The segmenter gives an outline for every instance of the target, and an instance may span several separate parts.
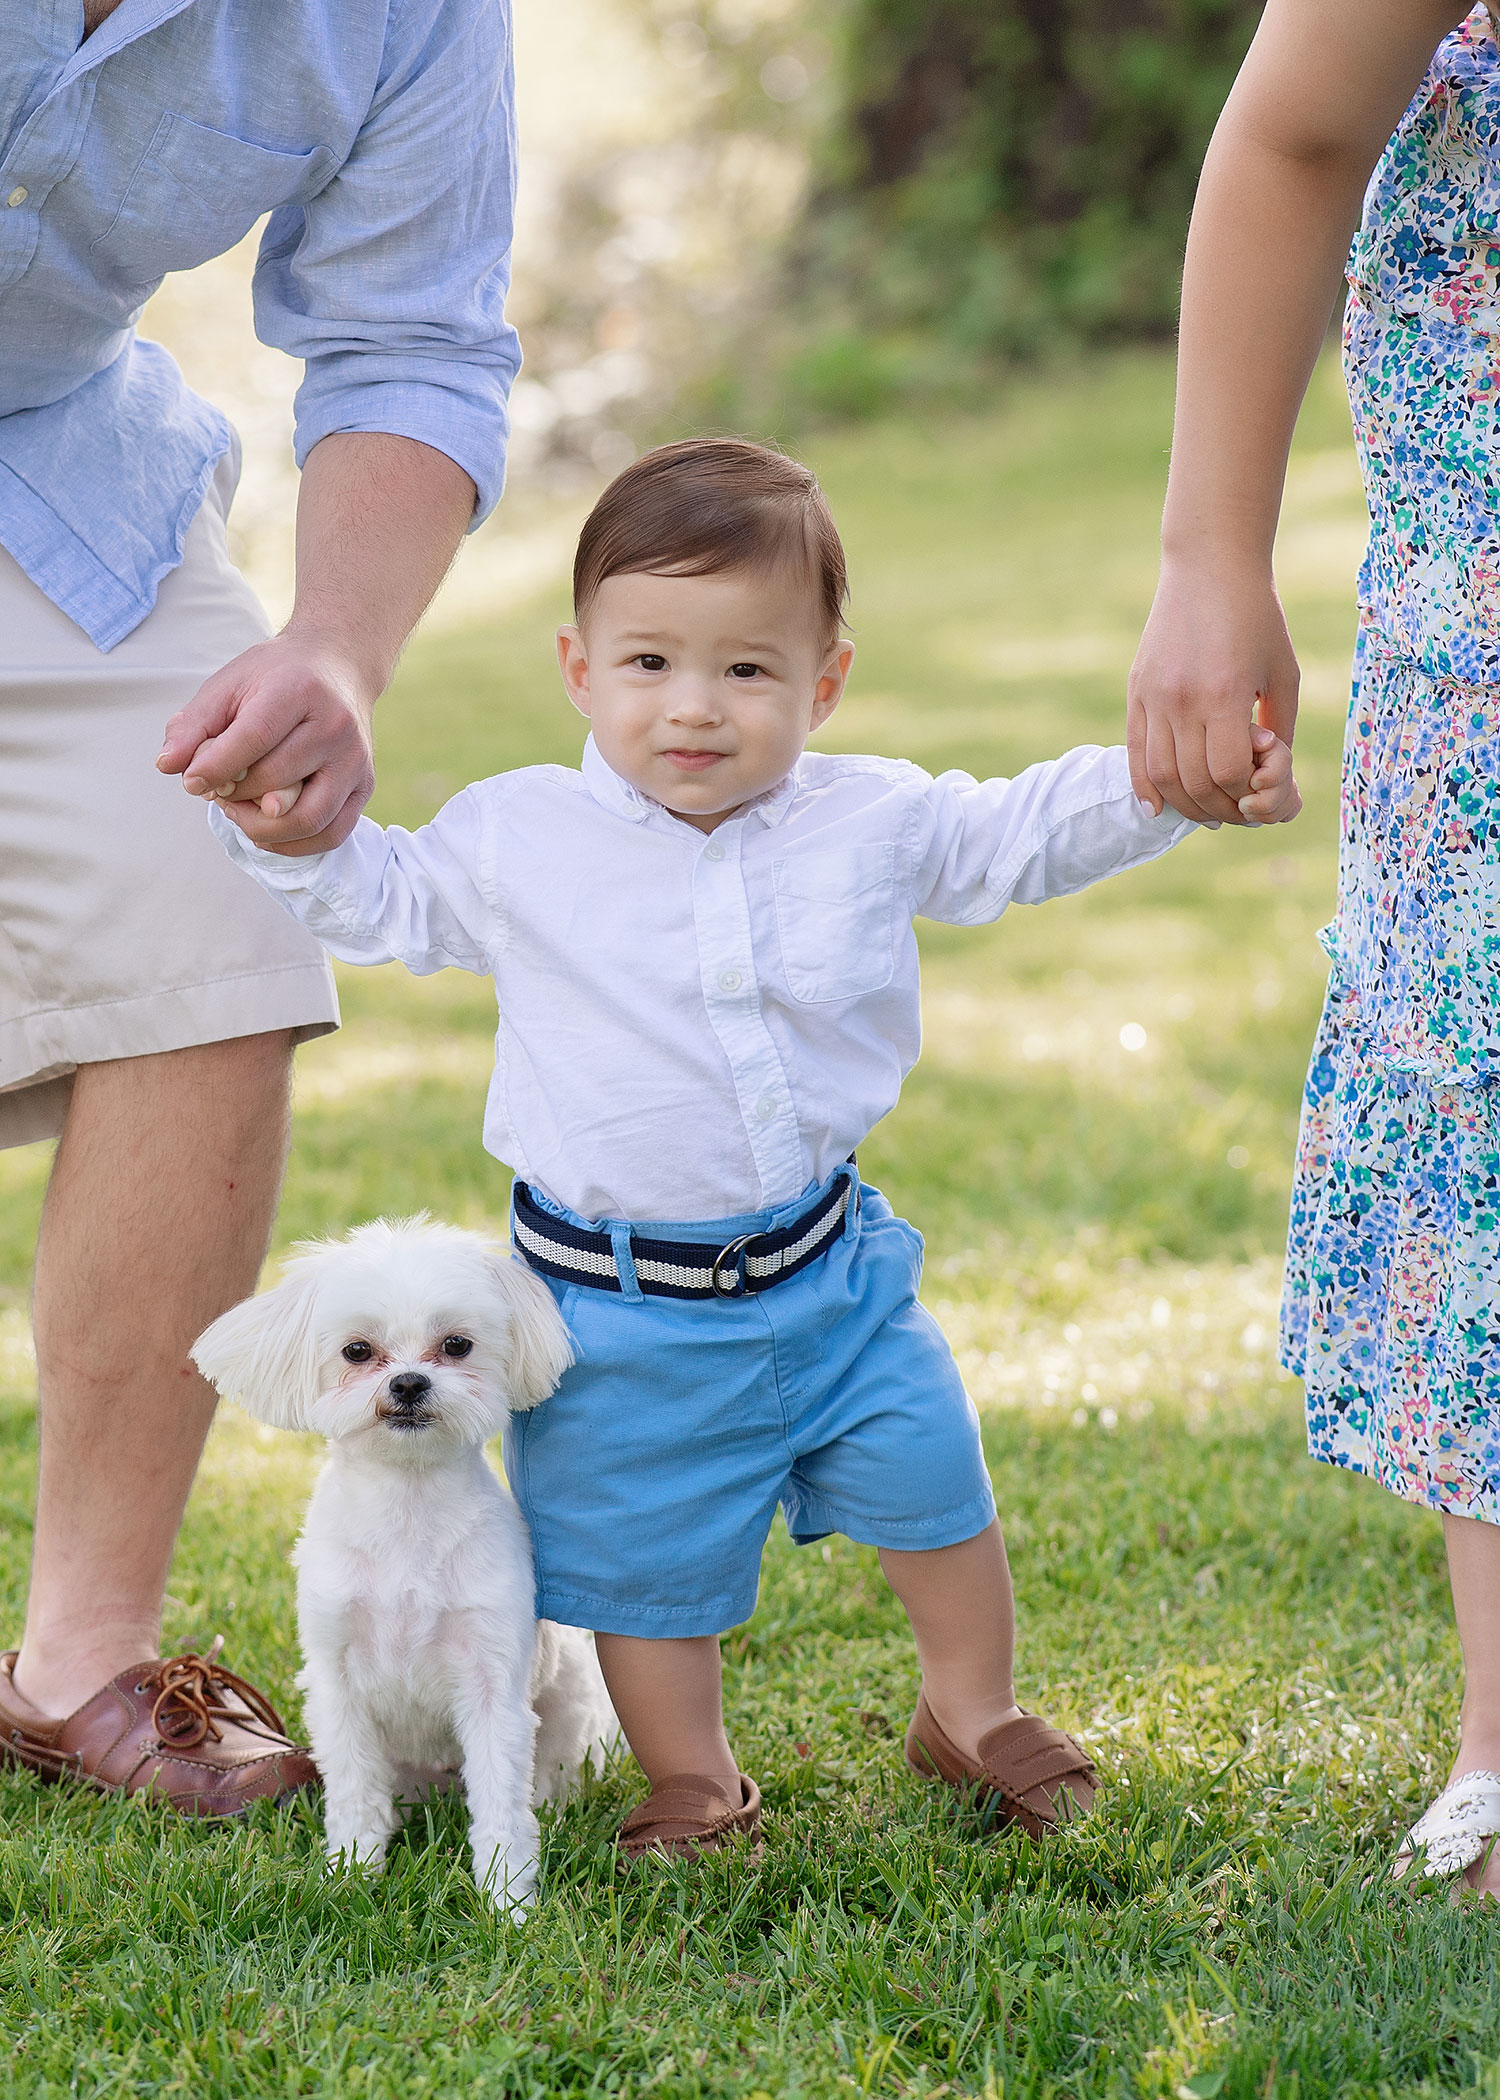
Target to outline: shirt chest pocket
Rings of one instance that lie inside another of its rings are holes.
[[[92,245],[93,266],[130,286],[154,286],[169,271],[191,269],[234,246],[263,214],[289,201],[310,195],[334,172],[338,157],[325,146],[301,153],[271,149],[210,128],[171,112],[159,122],[107,228]]]
[[[894,972],[898,920],[894,845],[882,843],[802,854],[773,863],[778,933],[789,992],[798,1002],[815,1003],[854,998],[878,991],[889,983]]]

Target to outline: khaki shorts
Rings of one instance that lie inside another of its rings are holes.
[[[182,565],[163,579],[154,612],[109,654],[101,653],[0,548],[0,1149],[60,1134],[76,1067],[283,1029],[306,1041],[339,1025],[332,971],[319,945],[228,860],[208,829],[203,805],[154,768],[166,721],[214,670],[268,634],[265,612],[226,552],[225,525],[236,469],[224,462],[187,534]]]

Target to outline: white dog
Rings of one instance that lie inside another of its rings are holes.
[[[295,1553],[306,1719],[325,1786],[327,1851],[378,1867],[413,1781],[459,1764],[469,1804],[475,1879],[505,1909],[523,1910],[535,1884],[539,1840],[532,1800],[561,1800],[587,1760],[598,1763],[619,1734],[589,1634],[535,1619],[531,1545],[519,1507],[492,1471],[482,1448],[510,1412],[545,1400],[572,1359],[570,1338],[547,1287],[501,1244],[421,1219],[365,1225],[343,1240],[301,1248],[276,1287],[229,1310],[197,1340],[193,1359],[218,1390],[270,1425],[320,1432],[331,1444]]]

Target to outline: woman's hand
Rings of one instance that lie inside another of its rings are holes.
[[[1300,674],[1273,579],[1256,564],[1196,565],[1167,561],[1163,566],[1154,602],[1127,684],[1127,742],[1137,796],[1159,815],[1164,804],[1201,823],[1246,823],[1239,805],[1249,792],[1255,762],[1250,729],[1256,720],[1289,747],[1294,737]]]

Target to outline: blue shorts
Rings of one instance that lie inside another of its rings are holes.
[[[506,1471],[532,1530],[539,1616],[600,1631],[655,1638],[714,1635],[749,1619],[756,1604],[761,1553],[778,1503],[798,1544],[836,1533],[879,1547],[923,1549],[958,1543],[986,1529],[995,1511],[976,1415],[941,1329],[917,1300],[923,1241],[875,1189],[863,1185],[839,1239],[807,1268],[765,1292],[744,1298],[689,1301],[618,1294],[546,1277],[578,1346],[578,1360],[548,1401],[511,1419],[505,1434]],[[811,1206],[813,1193],[770,1212],[720,1220],[635,1226],[654,1238],[721,1242],[783,1226]],[[572,1224],[594,1223],[543,1203]]]

